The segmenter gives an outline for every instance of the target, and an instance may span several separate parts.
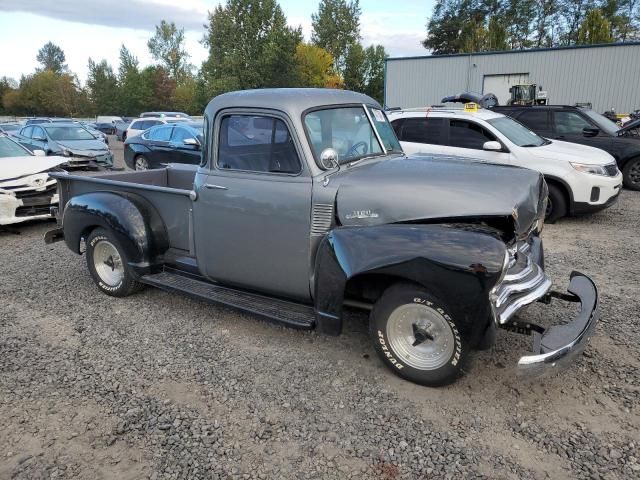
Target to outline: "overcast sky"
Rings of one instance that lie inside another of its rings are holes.
[[[32,73],[37,66],[36,53],[47,41],[52,41],[64,50],[70,69],[79,75],[82,82],[86,78],[88,57],[96,60],[105,59],[117,70],[120,45],[124,43],[139,59],[143,66],[152,63],[146,44],[160,20],[174,21],[179,27],[185,28],[187,47],[193,64],[199,66],[207,55],[207,51],[199,42],[204,35],[207,12],[222,2],[215,0],[0,0],[0,51],[4,52],[0,66],[0,75],[19,79],[21,74]],[[428,53],[420,44],[426,33],[425,23],[432,10],[434,0],[360,0],[362,12],[361,32],[365,46],[374,43],[382,44],[391,56],[421,55]],[[318,0],[279,0],[291,26],[302,26],[305,37],[309,39],[311,31],[311,14],[317,10]]]

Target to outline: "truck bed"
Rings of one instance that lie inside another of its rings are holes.
[[[60,223],[67,202],[71,197],[91,192],[123,192],[134,193],[144,198],[155,206],[166,227],[171,248],[184,251],[188,253],[193,253],[192,239],[191,204],[193,182],[196,170],[196,166],[175,164],[163,169],[140,171],[128,171],[94,175],[74,175],[64,172],[51,174],[58,182],[58,190],[60,198]]]

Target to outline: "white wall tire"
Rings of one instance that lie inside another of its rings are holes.
[[[415,383],[427,386],[439,386],[451,383],[461,375],[469,353],[469,348],[459,324],[444,304],[421,287],[411,284],[398,284],[387,289],[376,303],[371,313],[370,322],[370,331],[376,351],[384,364],[396,374]]]

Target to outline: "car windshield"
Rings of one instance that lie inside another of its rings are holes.
[[[74,140],[93,140],[96,138],[82,126],[56,126],[54,127],[45,127],[45,129],[50,138],[55,141]]]
[[[498,117],[486,121],[514,144],[520,147],[536,147],[544,145],[549,142],[510,117]]]
[[[612,121],[603,115],[591,110],[586,109],[582,111],[602,130],[608,134],[614,136],[618,133],[619,127]]]
[[[6,137],[0,137],[0,158],[19,157],[31,155],[19,145]]]
[[[354,106],[317,110],[306,114],[304,118],[305,128],[313,150],[314,155],[318,160],[325,149],[332,148],[338,153],[338,163],[351,162],[365,157],[385,154],[363,106]],[[388,152],[403,153],[400,145],[383,111],[377,108],[367,107],[369,113],[384,144],[384,149]]]

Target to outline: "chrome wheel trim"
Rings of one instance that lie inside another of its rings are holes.
[[[93,261],[95,270],[103,283],[110,287],[116,287],[124,280],[124,268],[121,256],[115,246],[110,242],[106,240],[99,240],[93,248]]]
[[[144,156],[137,156],[135,160],[135,170],[146,170],[150,167],[149,166],[148,162]]]
[[[407,304],[397,307],[391,314],[387,322],[386,332],[390,347],[398,360],[414,368],[421,370],[435,370],[445,365],[453,355],[455,348],[455,339],[453,331],[447,320],[439,312],[428,306],[421,304]],[[416,327],[431,337],[416,345],[419,340],[416,335]]]

